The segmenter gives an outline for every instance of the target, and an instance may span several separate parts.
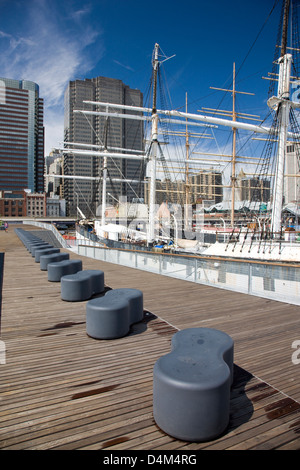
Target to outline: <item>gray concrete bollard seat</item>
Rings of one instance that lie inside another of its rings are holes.
[[[16,228],[15,231],[18,236],[25,246],[27,250],[31,253],[32,257],[35,257],[35,253],[37,250],[49,248],[50,249],[54,249],[54,246],[43,240],[37,236],[31,233],[19,228]]]
[[[15,231],[15,232],[23,243],[27,249],[29,251],[30,251],[30,247],[35,244],[46,244],[46,242],[40,238],[35,235],[20,228],[16,228]]]
[[[222,331],[206,328],[191,328],[177,332],[172,339],[172,349],[170,353],[158,359],[153,369],[153,416],[157,425],[166,433],[180,440],[199,442],[211,440],[221,435],[226,429],[229,423],[230,391],[233,378],[233,348],[234,344],[232,338]]]
[[[31,253],[31,248],[38,245],[43,246],[43,245],[47,245],[47,242],[40,240],[29,240],[31,241],[27,241],[25,245],[29,252],[30,251]]]
[[[106,295],[109,298],[113,296],[115,298],[117,297],[126,299],[129,304],[130,320],[130,324],[132,324],[143,320],[144,315],[143,310],[143,294],[141,290],[130,288],[120,288],[118,289],[113,289],[107,292]]]
[[[69,253],[51,253],[53,254],[49,254],[40,256],[40,270],[45,271],[47,271],[49,263],[61,261],[70,259],[69,258]]]
[[[86,331],[89,336],[96,339],[113,339],[122,337],[127,335],[130,329],[129,314],[129,304],[122,299],[118,298],[108,298],[105,296],[100,299],[98,298],[90,300],[87,304],[86,309]]]
[[[62,277],[63,276],[76,273],[77,272],[82,270],[82,261],[80,260],[74,259],[72,260],[68,259],[70,260],[66,260],[55,262],[49,263],[48,266],[48,281],[53,282],[60,282]]]
[[[41,242],[43,241],[38,237],[31,233],[24,230],[20,228],[16,228],[15,231],[15,232],[23,243],[28,250],[29,248],[29,244]]]
[[[84,270],[78,272],[74,274],[66,275],[61,278],[61,296],[62,300],[69,301],[81,301],[89,299],[94,295],[104,292],[104,272],[99,270]]]
[[[40,262],[40,257],[44,255],[51,254],[60,253],[60,250],[61,249],[52,247],[53,248],[40,248],[36,250],[35,251],[35,262],[38,263]]]
[[[137,289],[124,289],[109,290],[105,296],[88,301],[86,307],[86,331],[89,336],[96,339],[113,339],[123,337],[129,333],[131,325],[143,319],[143,293]]]
[[[49,248],[53,248],[53,246],[45,242],[38,242],[40,243],[31,244],[28,249],[32,256],[33,257],[35,257],[35,253],[37,250]]]

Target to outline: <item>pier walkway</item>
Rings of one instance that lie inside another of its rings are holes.
[[[0,252],[5,252],[2,300],[1,331],[1,344],[6,346],[5,361],[0,362],[0,449],[15,450],[31,449],[36,450],[162,450],[184,451],[193,450],[300,449],[300,362],[300,312],[297,306],[183,281],[91,259],[70,253],[70,258],[82,258],[84,269],[100,269],[104,271],[106,288],[136,287],[144,292],[145,320],[133,326],[127,337],[109,341],[95,340],[87,336],[85,328],[85,302],[63,302],[60,296],[60,283],[51,283],[19,239],[11,224],[8,232],[0,231]],[[152,403],[153,366],[157,359],[170,351],[170,341],[175,331],[191,327],[207,327],[219,329],[229,334],[235,342],[234,363],[234,381],[231,394],[231,410],[229,427],[223,435],[211,442],[193,443],[176,440],[160,430],[153,420]],[[23,225],[24,230],[37,230],[33,227]],[[296,349],[292,347],[296,340],[298,344]]]

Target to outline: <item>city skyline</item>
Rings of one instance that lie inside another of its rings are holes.
[[[225,3],[219,0],[213,3],[187,1],[183,9],[181,1],[161,1],[159,12],[148,12],[148,6],[143,2],[117,0],[113,1],[89,2],[67,1],[62,4],[56,1],[34,0],[27,2],[1,0],[0,4],[1,10],[0,33],[0,63],[2,77],[31,80],[39,84],[45,103],[45,156],[63,140],[63,95],[69,81],[99,76],[119,79],[132,88],[139,88],[144,95],[151,76],[151,56],[155,42],[159,43],[167,57],[175,55],[165,66],[173,108],[184,109],[186,92],[188,94],[189,112],[195,112],[203,106],[217,107],[222,99],[222,93],[210,89],[209,86],[231,88],[233,62],[236,62],[238,90],[257,93],[255,97],[240,96],[241,106],[254,114],[267,112],[266,99],[268,83],[260,78],[271,71],[279,20],[280,2],[267,0],[262,3],[255,0],[249,5],[235,0]]]

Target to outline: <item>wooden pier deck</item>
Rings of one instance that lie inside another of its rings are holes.
[[[183,281],[82,257],[84,269],[102,269],[105,274],[105,283],[109,288],[130,287],[142,289],[144,296],[145,320],[134,326],[127,337],[109,341],[97,341],[87,336],[85,329],[85,302],[68,303],[60,299],[60,283],[51,283],[16,235],[12,225],[8,233],[0,232],[0,250],[5,252],[2,300],[1,340],[6,346],[5,364],[0,363],[0,449],[5,450],[134,450],[171,451],[271,449],[300,450],[300,364],[292,363],[293,342],[300,339],[300,307]],[[183,442],[170,437],[157,427],[152,417],[152,374],[155,361],[170,350],[170,339],[177,330],[191,327],[210,327],[220,329],[231,335],[235,343],[234,368],[234,383],[232,388],[230,423],[225,433],[216,440],[203,443]],[[27,230],[37,230],[29,226],[22,226]],[[75,254],[71,253],[70,258],[80,258]]]

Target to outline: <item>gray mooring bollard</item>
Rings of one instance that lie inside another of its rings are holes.
[[[87,302],[86,309],[86,330],[88,335],[96,339],[110,339],[124,337],[130,330],[130,326],[134,323],[141,321],[143,318],[143,293],[137,289],[113,289],[107,292],[105,296],[93,299]]]
[[[230,388],[232,383],[233,371],[233,339],[222,331],[206,328],[193,328],[179,331],[172,337],[172,352],[158,359],[154,366],[153,379],[153,416],[158,426],[169,435],[185,441],[207,441],[215,438],[224,432],[229,422]]]

